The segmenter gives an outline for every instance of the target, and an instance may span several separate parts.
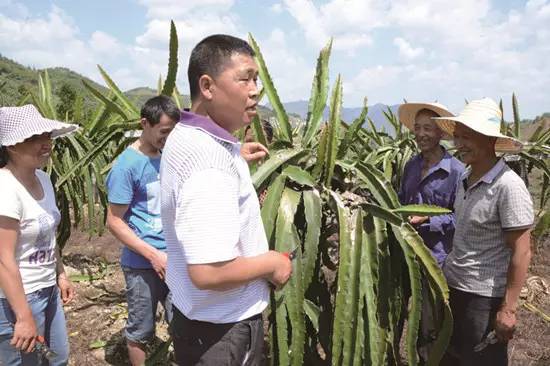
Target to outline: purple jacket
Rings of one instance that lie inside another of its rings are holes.
[[[464,171],[464,165],[458,160],[445,151],[444,157],[438,164],[431,168],[425,177],[421,180],[422,164],[423,160],[421,154],[414,156],[405,166],[398,198],[402,204],[428,204],[453,209],[457,186]],[[441,267],[451,248],[455,225],[454,213],[431,217],[429,221],[417,227],[417,231],[431,251],[437,262]]]

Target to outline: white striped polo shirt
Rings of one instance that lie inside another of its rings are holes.
[[[227,261],[240,256],[247,257],[255,256],[268,251],[268,245],[260,213],[260,207],[246,162],[240,155],[241,146],[233,136],[208,118],[184,111],[179,122],[169,136],[162,154],[161,167],[161,214],[167,248],[168,260],[166,282],[172,294],[173,304],[189,319],[218,323],[236,322],[261,313],[268,304],[269,292],[266,280],[256,280],[240,287],[225,291],[201,290],[195,287],[190,279],[187,268],[188,264],[203,264]]]
[[[487,297],[504,297],[507,280],[507,274],[512,249],[505,243],[505,232],[528,228],[532,226],[534,219],[533,204],[529,193],[522,179],[501,160],[476,183],[465,189],[467,179],[471,171],[468,169],[464,174],[458,186],[454,207],[456,224],[452,250],[448,256],[443,268],[449,287]]]

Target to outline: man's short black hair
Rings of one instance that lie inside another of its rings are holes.
[[[188,79],[190,87],[190,96],[193,101],[199,96],[200,91],[199,84],[199,80],[202,75],[208,75],[213,78],[217,77],[230,57],[234,54],[240,54],[247,55],[251,57],[255,57],[255,52],[246,41],[239,38],[228,35],[217,34],[208,37],[199,42],[194,48],[191,53],[188,69]]]
[[[141,109],[141,118],[145,118],[151,126],[158,124],[163,114],[165,114],[171,119],[175,121],[179,121],[180,115],[180,111],[174,101],[170,98],[163,95],[161,95],[148,99]]]

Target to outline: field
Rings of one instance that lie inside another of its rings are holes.
[[[126,314],[124,293],[125,283],[118,262],[120,246],[110,234],[89,241],[87,235],[78,232],[73,234],[65,250],[64,256],[67,268],[75,274],[78,272],[74,268],[88,269],[91,276],[104,276],[94,281],[82,281],[76,283],[77,293],[76,301],[65,309],[68,323],[68,331],[70,335],[71,355],[70,365],[81,366],[128,365],[123,335]],[[522,307],[519,311],[517,332],[509,347],[510,366],[546,366],[550,364],[550,326],[538,315]],[[539,276],[550,285],[550,232],[533,243],[534,255],[528,277]],[[545,294],[535,287],[532,292],[532,303],[546,314],[550,314],[550,294]],[[166,324],[159,321],[157,327],[158,340],[152,347],[160,347],[163,340],[168,338]],[[161,358],[157,365],[170,365],[166,359]]]

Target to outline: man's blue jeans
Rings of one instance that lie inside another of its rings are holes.
[[[63,366],[68,364],[69,346],[65,318],[59,291],[57,286],[52,286],[35,291],[26,295],[27,301],[30,305],[39,334],[44,336],[47,345],[57,355],[50,360],[41,360],[37,352],[26,353],[21,352],[10,345],[13,334],[15,322],[15,316],[6,298],[0,298],[0,365],[5,366],[33,366],[40,365]]]

